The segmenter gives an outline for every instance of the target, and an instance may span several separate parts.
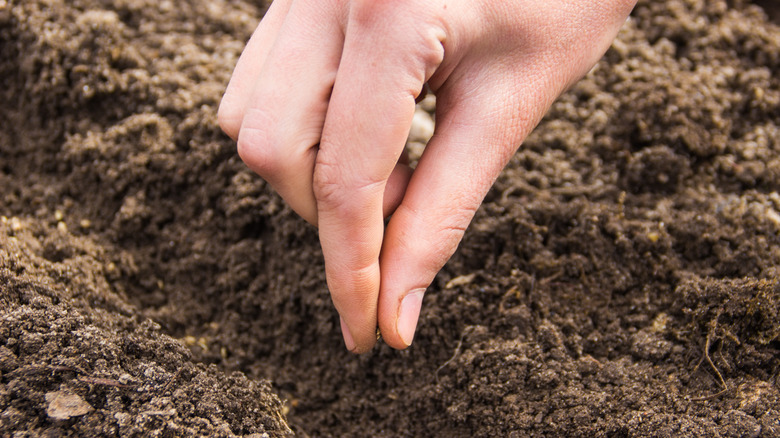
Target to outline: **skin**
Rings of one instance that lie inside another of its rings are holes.
[[[635,4],[635,0],[275,0],[248,43],[236,67],[219,110],[220,127],[238,143],[238,152],[247,165],[270,183],[298,214],[319,228],[328,285],[341,322],[346,348],[355,353],[367,352],[375,345],[378,325],[386,344],[401,350],[411,345],[425,290],[456,249],[475,212],[503,167],[557,97],[590,69],[606,51]],[[401,160],[415,107],[415,101],[426,83],[437,98],[435,132],[414,172]]]

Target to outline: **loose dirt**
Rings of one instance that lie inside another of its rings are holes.
[[[457,251],[427,293],[414,346],[403,352],[381,345],[359,358],[345,353],[326,287],[316,230],[300,219],[236,156],[234,144],[217,128],[216,107],[238,56],[264,10],[257,2],[218,0],[0,0],[0,437],[81,436],[442,436],[780,437],[780,30],[775,2],[696,0],[641,1],[602,63],[557,102],[496,182]]]

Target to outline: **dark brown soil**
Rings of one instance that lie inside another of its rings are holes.
[[[780,437],[780,34],[774,2],[699,0],[642,1],[601,64],[557,102],[496,183],[458,250],[428,292],[414,346],[400,353],[383,345],[359,358],[345,353],[326,287],[317,234],[238,160],[232,142],[219,132],[215,111],[236,59],[264,10],[251,0],[0,0],[0,431],[0,437],[83,436],[286,436],[291,428],[298,436],[473,436]]]

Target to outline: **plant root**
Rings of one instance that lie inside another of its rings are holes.
[[[706,339],[705,343],[703,356],[693,369],[694,373],[705,359],[707,362],[714,371],[724,389],[717,393],[706,396],[691,398],[691,401],[704,401],[716,398],[730,391],[730,389],[726,383],[721,373],[710,357],[709,350],[711,346],[713,334],[717,326],[717,317],[711,321],[710,326],[711,326]]]

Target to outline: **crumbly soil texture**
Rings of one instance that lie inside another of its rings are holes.
[[[216,108],[241,50],[266,8],[260,2],[237,0],[0,0],[0,437],[108,436],[387,437],[601,436],[606,437],[780,437],[780,31],[776,1],[642,0],[602,61],[558,101],[512,159],[487,196],[459,248],[427,292],[414,345],[402,352],[381,344],[368,354],[353,357],[343,349],[337,316],[329,300],[316,230],[297,217],[265,182],[242,165],[233,142],[218,130]]]

